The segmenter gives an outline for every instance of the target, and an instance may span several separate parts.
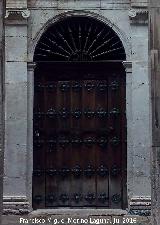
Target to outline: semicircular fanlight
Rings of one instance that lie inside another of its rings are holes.
[[[122,43],[120,39],[111,27],[107,26],[103,23],[92,18],[84,17],[71,17],[66,19],[52,25],[41,37],[37,45],[35,50],[34,61],[89,61],[112,60],[125,60],[125,51]]]

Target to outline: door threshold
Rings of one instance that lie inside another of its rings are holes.
[[[126,210],[118,209],[114,209],[94,208],[90,209],[86,208],[81,209],[69,208],[59,208],[55,209],[41,209],[33,210],[30,214],[31,218],[33,216],[40,216],[57,215],[69,215],[76,216],[80,215],[87,216],[100,216],[117,215],[115,216],[127,215],[128,213],[128,211]]]

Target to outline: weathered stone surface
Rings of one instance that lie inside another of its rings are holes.
[[[100,215],[126,215],[127,213],[127,211],[126,210],[118,209],[86,209],[88,208],[82,209],[69,209],[62,208],[58,209],[41,209],[32,211],[29,215],[29,216],[34,217],[40,216],[59,215],[71,215],[69,216],[75,215],[73,216],[81,215],[85,216]]]
[[[46,30],[47,26],[51,26],[51,23],[72,15],[72,12],[77,15],[85,15],[97,18],[112,26],[120,37],[125,47],[127,55],[127,59],[133,62],[132,72],[127,72],[127,84],[126,88],[127,110],[127,131],[128,160],[127,158],[128,180],[127,185],[129,202],[135,196],[150,196],[150,171],[149,154],[151,143],[149,125],[149,83],[147,63],[148,59],[148,30],[146,25],[137,26],[136,24],[130,24],[130,20],[128,15],[128,11],[130,7],[130,1],[126,0],[92,1],[73,1],[69,1],[29,0],[28,4],[30,12],[30,16],[28,19],[28,24],[18,24],[10,25],[6,25],[6,72],[5,76],[6,88],[6,96],[5,100],[6,110],[6,129],[5,160],[5,166],[6,178],[4,186],[8,195],[23,193],[25,196],[27,192],[32,197],[32,187],[31,183],[32,169],[32,122],[33,100],[33,81],[28,81],[33,79],[33,72],[27,71],[27,61],[33,61],[34,48],[40,36],[40,33]],[[8,166],[11,159],[13,163],[19,163],[17,169]],[[12,190],[12,185],[15,177],[18,176],[17,181],[14,185],[14,193]],[[26,174],[29,177],[25,183],[26,177],[21,176]],[[132,47],[132,55],[131,52],[131,45]],[[19,150],[22,146],[22,151]],[[19,184],[22,187],[19,189]]]
[[[53,0],[54,1],[46,0],[38,0],[34,1],[30,0],[29,2],[28,0],[28,7],[37,8],[43,7],[48,8],[53,7],[58,9],[59,8],[66,8],[70,7],[78,9],[81,8],[85,8],[85,9],[89,8],[93,8],[97,7],[101,8],[105,7],[106,8],[121,8],[123,9],[129,7],[129,3],[130,4],[128,0],[107,0],[107,3],[106,0],[99,0],[93,1],[87,0],[89,1],[83,0],[63,0],[59,1]]]
[[[131,6],[134,7],[147,7],[148,5],[148,1],[146,0],[131,0]]]
[[[27,82],[27,66],[26,62],[6,62],[5,67],[6,76],[5,77],[5,81],[6,85],[9,85],[13,89],[12,83],[14,85],[16,85],[16,83],[19,87],[18,83],[21,83],[21,86]],[[8,89],[10,89],[9,86],[8,87]]]
[[[152,181],[152,216],[153,214],[152,220],[152,224],[155,225],[159,225],[160,223],[160,175],[159,177],[160,171],[160,91],[159,87],[160,83],[160,66],[159,68],[160,62],[159,58],[160,52],[160,31],[159,27],[160,15],[160,2],[157,0],[150,0],[149,2],[150,18],[150,24],[149,28],[150,32],[150,43],[149,41],[150,47],[150,63],[149,65],[151,66],[150,71],[150,83],[151,87],[152,111],[152,147],[151,156],[152,166],[151,171],[152,177],[151,175]]]
[[[3,91],[4,73],[4,39],[4,17],[5,5],[5,1],[3,0],[1,1],[0,2],[0,225],[1,223],[1,217],[3,209],[3,180],[4,162],[4,111],[3,98],[4,94]]]
[[[10,177],[4,176],[4,186],[5,188],[3,193],[5,198],[5,196],[11,196],[11,192],[12,193],[12,197],[19,195],[22,196],[20,195],[24,196],[26,194],[25,191],[25,177],[19,177],[13,176],[15,177]],[[14,203],[14,198],[13,201]],[[11,200],[11,202],[10,205],[12,202]]]
[[[23,61],[27,61],[27,48],[26,50],[27,41],[26,37],[6,37],[5,45],[6,47],[6,61],[21,61],[19,62]]]
[[[93,8],[100,8],[101,6],[101,1],[97,0],[99,1],[88,1],[90,0],[85,1],[85,5],[83,0],[81,1],[76,1],[76,2],[73,0],[60,0],[62,1],[58,1],[57,4],[57,9],[66,9],[71,8],[76,9],[74,8],[78,9],[82,9],[86,8],[84,9]]]
[[[5,36],[8,37],[27,37],[27,27],[25,26],[19,26],[13,25],[11,26],[6,26],[5,31]]]
[[[5,118],[7,121],[24,120],[24,125],[27,118],[27,82],[19,82],[15,83],[12,83],[6,84],[6,113]],[[15,127],[14,133],[18,132]],[[25,129],[23,125],[21,129]],[[23,130],[22,134],[23,136],[23,132],[24,132]],[[6,127],[8,124],[7,122]]]
[[[6,7],[9,8],[23,8],[27,7],[27,0],[6,0]]]

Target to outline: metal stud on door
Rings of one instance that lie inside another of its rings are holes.
[[[37,87],[34,102],[34,119],[33,152],[34,156],[33,181],[33,204],[34,208],[79,207],[89,207],[122,208],[124,203],[123,196],[125,196],[124,185],[126,179],[124,173],[126,166],[123,158],[126,156],[126,141],[125,107],[124,103],[125,95],[125,89],[123,84],[125,80],[120,68],[116,78],[107,66],[82,65],[74,63],[71,68],[69,63],[59,67],[51,65],[51,69],[46,76],[40,76],[34,80]],[[45,71],[42,66],[38,73],[43,75]],[[51,71],[55,71],[53,76]]]

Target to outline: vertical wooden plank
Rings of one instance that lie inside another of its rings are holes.
[[[118,194],[123,198],[122,189],[122,173],[117,176],[111,175],[112,167],[116,164],[121,167],[122,158],[121,145],[123,143],[121,131],[124,124],[123,118],[119,112],[114,109],[119,106],[119,111],[123,111],[125,107],[124,96],[125,91],[122,86],[120,76],[111,74],[108,67],[103,68],[96,65],[95,67],[91,66],[86,67],[78,66],[70,68],[69,66],[65,66],[65,74],[63,73],[64,68],[56,70],[50,70],[49,75],[43,76],[43,79],[34,83],[40,82],[43,83],[42,88],[43,92],[38,92],[38,99],[35,94],[35,106],[45,112],[45,118],[38,123],[38,128],[45,127],[44,137],[45,141],[44,147],[39,155],[35,155],[34,167],[43,159],[43,165],[40,166],[44,172],[38,185],[39,187],[35,190],[36,195],[43,185],[44,179],[46,183],[45,190],[45,207],[57,207],[64,206],[80,207],[84,206],[91,207],[105,207],[120,208],[122,200],[113,204],[112,196]],[[120,140],[120,144],[114,149],[110,142],[117,135]],[[73,85],[78,81],[81,87],[78,91],[73,89]],[[109,174],[104,175],[98,171],[109,169]],[[74,141],[78,138],[81,138],[81,143],[77,145]],[[80,176],[75,175],[75,173],[80,165]],[[51,148],[48,142],[51,140],[55,142]],[[36,205],[35,208],[44,207],[43,205]],[[69,140],[67,144],[61,141],[65,140]],[[83,80],[76,80],[78,77],[83,78]],[[80,110],[80,115],[75,111]],[[96,80],[97,73],[99,80]],[[62,113],[62,108],[66,109]],[[52,86],[53,90],[49,90]],[[36,104],[36,99],[39,100]],[[98,113],[99,109],[102,112]]]
[[[46,177],[45,182],[46,207],[53,207],[57,205],[57,203],[58,199],[56,194],[58,189],[57,174],[57,164],[56,166],[58,150],[57,137],[57,127],[58,123],[57,118],[57,96],[58,82],[53,80],[53,76],[57,75],[53,73],[51,78],[47,74],[46,76],[46,80],[45,84],[46,88],[45,87],[46,96],[45,103],[46,119],[45,123],[46,143],[45,150],[46,160],[45,173]]]
[[[84,150],[83,159],[83,168],[84,172],[83,183],[84,206],[95,206],[96,204],[96,196],[95,175],[95,153],[96,149],[95,144],[95,134],[94,130],[95,118],[94,114],[95,104],[95,81],[93,80],[84,80],[83,83],[82,104],[83,103],[82,109],[84,113],[83,114],[83,119],[82,123],[83,127],[83,152]],[[87,74],[88,70],[83,72]]]
[[[126,75],[124,70],[121,71],[120,83],[121,101],[121,147],[122,145],[121,150],[122,158],[121,165],[122,187],[122,208],[125,209],[126,209],[127,205],[127,127],[126,110]]]
[[[101,77],[98,78],[100,79],[96,81],[96,97],[95,110],[97,113],[95,119],[95,127],[97,128],[97,132],[96,155],[96,168],[97,172],[96,176],[97,194],[96,192],[97,198],[97,206],[102,207],[109,207],[109,173],[108,166],[109,162],[108,157],[108,125],[107,121],[108,113],[108,88],[107,75],[105,81],[104,79],[103,81]],[[103,69],[101,73],[104,73]]]
[[[114,74],[113,72],[109,72],[111,73],[108,80],[108,114],[109,112],[108,119],[108,126],[111,127],[111,131],[109,137],[109,146],[108,144],[109,152],[109,183],[110,207],[113,208],[121,208],[122,198],[122,194],[121,190],[122,186],[122,179],[121,168],[122,160],[121,129],[122,129],[121,124],[121,88],[121,84],[119,76],[119,74]]]
[[[61,80],[63,81],[58,81],[58,86],[57,99],[58,97],[57,106],[57,110],[59,111],[58,115],[58,145],[57,160],[56,164],[59,172],[58,173],[57,177],[58,191],[57,195],[58,199],[58,205],[61,206],[69,206],[71,203],[70,195],[71,171],[71,157],[70,132],[71,116],[70,112],[71,104],[71,90],[70,81],[66,80]]]
[[[82,184],[83,176],[83,154],[84,156],[82,137],[82,125],[81,127],[83,114],[82,107],[82,91],[83,81],[81,80],[76,80],[76,79],[71,81],[71,88],[72,86],[71,95],[71,110],[72,114],[71,119],[71,128],[70,126],[71,134],[71,161],[71,165],[72,171],[70,187],[71,201],[71,205],[74,207],[78,207],[83,206],[83,188]],[[74,69],[74,73],[75,77],[81,78],[79,71],[79,69]]]

